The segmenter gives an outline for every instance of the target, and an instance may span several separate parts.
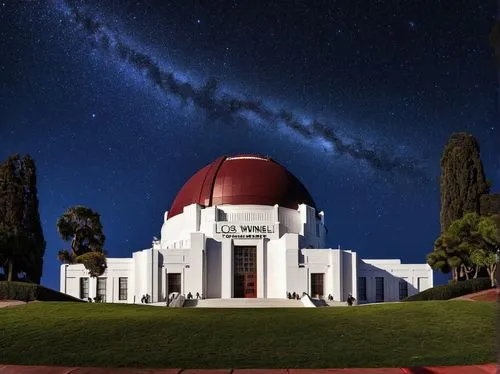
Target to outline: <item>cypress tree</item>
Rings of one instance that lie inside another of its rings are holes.
[[[22,161],[18,155],[13,155],[0,166],[0,264],[4,269],[8,280],[15,280],[18,272],[25,272],[28,280],[39,284],[42,273],[43,259],[46,244],[43,235],[38,208],[38,203],[36,183],[36,165],[29,155],[24,156]]]
[[[12,281],[14,274],[14,262],[22,256],[22,238],[24,234],[23,228],[24,206],[24,189],[21,170],[19,163],[19,155],[11,156],[1,167],[0,178],[0,256],[4,270],[7,275],[7,280]]]
[[[37,196],[37,190],[36,167],[32,158],[27,154],[23,159],[22,165],[24,170],[25,198],[26,209],[25,220],[25,230],[29,235],[27,242],[27,262],[25,271],[29,280],[35,283],[39,283],[42,275],[43,261],[46,245],[44,238],[40,220],[39,209],[39,204]]]
[[[480,196],[489,192],[480,156],[480,148],[478,142],[471,134],[465,133],[453,133],[445,148],[441,160],[441,174],[440,178],[441,200],[441,210],[440,215],[441,233],[445,231],[453,221],[462,218],[465,213],[470,212],[480,213]]]

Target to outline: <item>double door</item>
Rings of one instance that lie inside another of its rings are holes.
[[[256,246],[234,246],[234,297],[237,298],[257,298],[256,253]]]

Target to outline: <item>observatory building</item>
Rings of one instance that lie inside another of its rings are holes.
[[[361,303],[396,301],[433,286],[433,272],[427,264],[403,264],[398,259],[378,260],[361,259],[354,250],[325,248],[327,231],[324,212],[318,210],[314,201],[304,185],[284,167],[270,158],[253,155],[241,155],[233,157],[220,157],[194,174],[179,191],[170,208],[164,215],[160,239],[155,238],[151,248],[134,252],[131,258],[108,258],[106,271],[101,277],[91,278],[81,264],[61,266],[60,291],[82,299],[100,297],[104,302],[123,303],[140,303],[144,295],[149,295],[149,303],[165,302],[173,292],[205,299],[257,298],[266,299],[286,299],[291,294],[302,295],[306,293],[314,298],[344,302],[350,293]]]

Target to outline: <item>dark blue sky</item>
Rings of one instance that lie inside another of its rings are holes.
[[[354,5],[352,1],[291,2],[288,6],[247,1],[112,1],[102,3],[0,1],[0,156],[3,160],[12,153],[30,153],[37,163],[40,209],[47,246],[42,284],[58,289],[59,269],[56,254],[65,245],[57,237],[55,221],[69,207],[81,203],[101,213],[110,257],[124,257],[150,246],[152,237],[159,234],[163,217],[180,187],[194,172],[223,154],[254,153],[269,155],[292,171],[309,189],[319,208],[325,211],[330,246],[357,250],[362,258],[400,258],[405,262],[424,262],[439,231],[439,161],[443,146],[453,131],[470,131],[480,142],[484,168],[496,191],[500,189],[500,168],[498,124],[498,82],[488,36],[496,13],[495,2],[461,1],[435,1],[425,6],[413,1],[367,1]],[[219,83],[215,86],[206,85],[212,78]]]

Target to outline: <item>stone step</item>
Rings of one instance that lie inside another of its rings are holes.
[[[284,308],[288,307],[292,308],[303,307],[302,301],[298,300],[278,299],[252,298],[236,298],[232,299],[220,299],[186,300],[183,307],[192,308],[196,307],[201,308],[274,308]]]

